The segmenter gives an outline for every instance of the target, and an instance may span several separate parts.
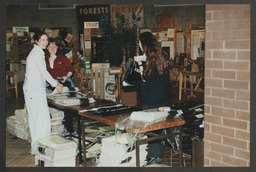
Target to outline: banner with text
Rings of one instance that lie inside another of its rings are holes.
[[[118,13],[124,15],[127,20],[128,18],[129,23],[131,23],[131,27],[133,25],[136,27],[144,27],[144,12],[143,5],[123,5],[115,4],[110,6],[111,10],[111,22],[115,24],[117,19],[117,17],[116,13]]]
[[[110,5],[85,5],[81,6],[77,6],[76,9],[77,17],[79,25],[79,30],[82,32],[84,28],[84,23],[87,22],[99,22],[99,26],[105,22],[108,23],[110,22]]]

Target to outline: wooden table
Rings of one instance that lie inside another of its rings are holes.
[[[79,105],[67,106],[55,103],[55,101],[48,98],[48,105],[51,107],[57,108],[64,111],[65,113],[65,110],[71,110],[75,112],[76,113],[74,113],[77,118],[78,127],[78,131],[79,153],[79,161],[81,165],[82,163],[82,155],[81,138],[81,127],[80,123],[81,117],[82,116],[78,115],[79,110],[89,109],[103,106],[112,105],[116,104],[117,103],[112,101],[100,99],[94,99],[97,101],[94,103],[90,103],[88,104],[82,103]],[[65,115],[67,115],[66,113]]]
[[[184,120],[174,119],[167,119],[166,121],[158,122],[144,128],[140,128],[138,127],[129,129],[128,131],[136,134],[139,133],[148,133],[152,131],[174,127],[179,127],[179,132],[171,133],[173,134],[161,135],[161,136],[150,133],[151,137],[146,139],[138,140],[136,142],[136,167],[140,167],[139,150],[139,144],[151,141],[170,137],[175,135],[179,135],[180,155],[180,166],[183,166],[183,159],[182,138],[182,127],[185,123],[185,121]],[[81,123],[82,137],[84,157],[84,166],[86,166],[86,149],[85,140],[84,121],[84,117],[99,121],[100,122],[113,126],[115,126],[116,122],[117,121],[119,117],[124,116],[130,115],[132,113],[126,113],[122,114],[112,115],[102,117],[94,115],[89,114],[85,112],[78,112],[78,113],[81,117]]]
[[[195,95],[193,93],[194,91],[199,92],[204,92],[203,89],[199,88],[199,85],[203,78],[204,74],[205,73],[197,72],[182,71],[180,72],[179,83],[179,100],[181,100],[182,92],[183,89],[185,93],[187,89],[191,91],[191,95],[190,93],[189,98],[191,97],[195,97]],[[196,78],[196,85],[193,89],[193,83],[190,83],[190,88],[187,88],[187,84],[186,81],[187,83],[186,77],[189,76],[195,76]],[[182,87],[183,80],[184,78],[184,87]]]
[[[6,71],[6,76],[9,77],[14,77],[14,86],[12,86],[6,85],[6,91],[8,91],[10,89],[15,89],[16,98],[18,98],[18,91],[17,76],[17,72],[15,71]]]

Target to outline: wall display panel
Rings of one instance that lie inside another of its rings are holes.
[[[204,51],[205,35],[205,31],[203,30],[191,30],[191,56],[192,60],[196,60],[198,56],[199,57],[204,57]]]

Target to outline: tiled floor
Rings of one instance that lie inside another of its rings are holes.
[[[35,167],[35,161],[34,156],[31,156],[30,152],[29,154],[30,148],[30,143],[15,136],[10,134],[11,133],[6,132],[6,167]],[[15,108],[16,109],[20,109],[24,108],[24,102],[23,98],[19,97],[17,100],[15,97],[9,97],[11,98],[6,98],[6,117],[9,116],[14,115]]]
[[[10,133],[6,132],[6,167],[40,167],[35,165],[35,157],[33,156],[29,153],[30,149],[30,143],[24,140],[20,139],[15,136],[11,135]],[[13,115],[14,115],[14,111],[17,109],[23,109],[24,107],[24,102],[23,95],[19,95],[18,99],[15,98],[15,96],[9,97],[7,97],[5,102],[6,112],[6,117]],[[164,157],[164,161],[163,164],[169,165],[170,163],[170,149],[166,148]],[[175,89],[173,89],[172,97],[172,101],[170,101],[174,103],[177,102],[178,97],[177,92],[179,92]],[[176,155],[173,160],[173,166],[178,166],[178,156]],[[191,164],[190,159],[186,159],[186,166],[191,166]],[[77,160],[76,167],[81,167],[78,162],[78,157]],[[197,96],[202,100],[202,95]],[[183,94],[184,99],[182,100],[186,99],[185,95]]]
[[[6,167],[35,167],[34,162],[34,156],[31,156],[29,152],[30,150],[30,143],[17,137],[13,135],[12,135],[6,131]],[[11,98],[6,98],[6,117],[10,116],[15,114],[14,113],[15,109],[20,109],[24,108],[24,99],[19,97],[17,100],[15,97],[9,97]]]
[[[36,167],[35,164],[35,160],[34,156],[31,156],[30,152],[29,154],[30,149],[30,145],[27,141],[20,139],[15,136],[12,135],[7,132],[6,133],[6,167]]]

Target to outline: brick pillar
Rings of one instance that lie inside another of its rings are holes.
[[[250,166],[250,5],[246,4],[214,4],[206,6],[206,25],[205,46],[206,50],[205,57],[205,123],[204,166],[209,167],[229,166],[238,167],[245,167]]]

